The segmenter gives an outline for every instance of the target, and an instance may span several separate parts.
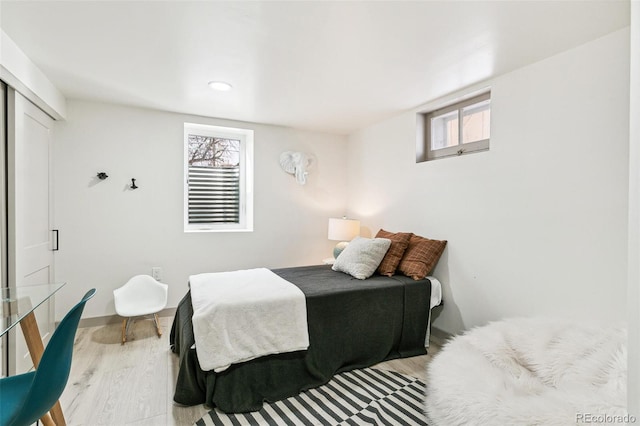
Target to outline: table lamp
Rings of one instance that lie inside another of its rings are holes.
[[[328,239],[334,241],[339,241],[333,251],[334,258],[337,258],[347,245],[349,241],[360,234],[360,221],[344,217],[342,218],[330,218],[328,226]]]

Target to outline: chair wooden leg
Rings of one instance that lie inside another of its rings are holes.
[[[124,319],[122,323],[122,344],[123,346],[126,341],[126,328],[128,320],[129,319]]]
[[[40,420],[43,426],[56,426],[56,424],[53,420],[50,413],[46,413]]]
[[[56,426],[65,426],[66,422],[63,415],[60,403],[58,400],[51,409],[50,414],[54,421]]]
[[[156,326],[157,332],[159,339],[162,335],[162,331],[160,326],[159,321],[157,314],[153,314],[154,316],[154,321]]]

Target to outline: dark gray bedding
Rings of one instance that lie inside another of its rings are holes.
[[[357,280],[346,274],[333,271],[330,266],[323,265],[272,270],[277,274],[299,287],[306,297],[310,345],[308,350],[268,356],[232,366],[223,372],[201,371],[195,350],[191,318],[193,311],[189,292],[178,305],[170,336],[172,350],[179,355],[179,369],[174,397],[175,402],[187,405],[205,403],[227,412],[246,412],[260,409],[263,402],[279,400],[325,383],[338,372],[369,366],[385,360],[427,353],[424,346],[428,322],[431,285],[428,279],[417,281],[404,276],[385,277],[376,275],[366,280]]]

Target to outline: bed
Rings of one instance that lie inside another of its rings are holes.
[[[274,326],[260,327],[279,314],[269,308],[273,295],[262,280],[245,280],[245,272],[263,274],[257,270],[202,274],[190,277],[191,288],[178,306],[170,337],[172,349],[179,357],[179,361],[174,401],[186,405],[206,404],[226,412],[246,412],[259,410],[263,402],[280,400],[328,382],[336,373],[370,366],[385,360],[426,354],[431,308],[441,303],[441,288],[438,281],[427,276],[435,267],[446,246],[447,240],[433,240],[410,233],[393,233],[381,229],[373,239],[356,236],[336,259],[332,267],[328,265],[265,270],[271,281],[284,281],[284,286],[297,294],[290,304],[284,303],[284,312],[294,306],[304,305],[303,311],[292,308],[298,315],[286,315]],[[237,340],[252,346],[260,341],[271,341],[271,337],[286,333],[292,324],[304,332],[304,350],[267,352],[252,358],[243,356],[244,346],[227,345]],[[240,310],[235,310],[237,323],[225,316],[203,319],[203,313],[212,312],[218,315],[218,306],[225,307],[229,304],[242,306]],[[209,364],[209,360],[222,355],[237,357],[238,361]],[[246,319],[259,312],[265,312],[260,321]],[[216,295],[203,301],[202,294],[210,292]],[[248,305],[255,297],[265,301]],[[215,332],[202,333],[204,327]],[[298,320],[305,322],[300,329]],[[236,294],[227,300],[228,293]],[[278,292],[279,285],[272,288]]]
[[[387,360],[424,354],[432,305],[439,303],[439,287],[432,298],[432,283],[430,279],[415,280],[403,275],[385,276],[375,275],[365,280],[358,280],[347,274],[333,270],[327,265],[274,269],[274,273],[297,286],[305,294],[310,348],[306,350],[272,355],[233,365],[219,373],[201,370],[198,361],[191,318],[194,314],[189,291],[178,305],[170,336],[171,349],[179,356],[179,365],[173,401],[186,405],[206,404],[226,412],[246,412],[260,410],[263,402],[283,399],[328,382],[335,373],[365,367]]]

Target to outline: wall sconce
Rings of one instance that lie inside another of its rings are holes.
[[[134,178],[131,179],[132,182],[130,186],[131,189],[137,189],[138,187],[135,182],[137,180]]]
[[[337,258],[338,256],[344,249],[352,239],[360,234],[360,221],[353,219],[347,219],[346,216],[342,218],[330,218],[328,225],[328,239],[334,241],[339,241],[333,251],[334,258]]]
[[[97,174],[97,178],[100,180],[104,180],[109,177],[105,172],[98,172]]]

